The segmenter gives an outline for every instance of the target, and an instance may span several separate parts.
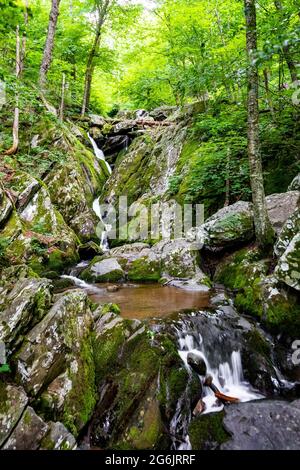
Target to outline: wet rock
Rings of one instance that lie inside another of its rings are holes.
[[[300,191],[300,172],[293,180],[289,187],[288,186],[288,191]]]
[[[107,137],[105,141],[102,146],[102,149],[106,156],[110,156],[116,154],[122,150],[126,149],[129,145],[131,140],[127,134],[127,132],[125,135],[121,135],[111,136]],[[112,160],[107,159],[110,161]]]
[[[0,380],[0,447],[3,445],[10,435],[13,430],[15,426],[18,422],[27,404],[28,399],[23,388],[12,385],[6,384]]]
[[[39,448],[41,441],[47,432],[48,430],[48,426],[35,412],[31,407],[27,407],[23,414],[21,419],[7,441],[3,447],[3,449],[10,450],[36,450]]]
[[[298,232],[293,238],[285,251],[278,261],[278,263],[275,269],[275,276],[284,283],[288,286],[300,291],[300,233]]]
[[[115,258],[109,258],[101,260],[102,259],[95,258],[87,269],[82,272],[80,276],[82,279],[90,281],[97,282],[116,281],[121,280],[124,276],[124,272],[117,259]]]
[[[212,450],[219,449],[221,445],[229,439],[229,435],[224,428],[222,422],[224,415],[223,411],[220,413],[212,413],[199,416],[192,420],[189,427],[189,436],[192,448],[192,450]]]
[[[103,254],[101,249],[99,245],[93,241],[89,241],[79,247],[78,252],[81,259],[90,259],[96,256],[102,255]]]
[[[46,315],[47,311],[50,306],[52,299],[52,289],[51,282],[45,279],[22,279],[17,281],[15,286],[6,299],[7,308],[0,313],[0,340],[6,344],[8,350],[14,350],[22,341],[27,332]]]
[[[266,201],[268,213],[271,223],[276,233],[279,235],[285,223],[291,216],[295,211],[299,205],[300,197],[300,191],[290,191],[286,193],[274,194],[266,197]]]
[[[196,373],[200,375],[205,376],[207,371],[206,364],[202,356],[198,354],[194,353],[189,353],[187,357],[187,361],[189,365]]]
[[[75,450],[77,446],[76,440],[74,436],[70,433],[62,423],[58,422],[52,422],[48,424],[48,433],[43,439],[40,446],[40,450]]]
[[[299,449],[300,443],[300,409],[292,403],[274,400],[272,401],[258,401],[229,406],[226,410],[224,421],[225,430],[232,436],[229,441],[221,445],[221,450],[295,450]]]
[[[188,374],[177,352],[176,346],[167,335],[155,334],[140,322],[124,320],[109,313],[100,319],[101,327],[97,327],[94,351],[96,366],[96,379],[100,389],[100,399],[97,405],[92,422],[91,433],[91,444],[97,446],[119,448],[124,450],[145,448],[150,449],[158,448],[165,449],[170,447],[169,439],[163,435],[163,429],[172,418],[176,410],[178,397],[184,393],[188,380]],[[185,409],[182,414],[189,413],[189,409]]]

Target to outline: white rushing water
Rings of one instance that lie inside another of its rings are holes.
[[[98,196],[93,203],[93,210],[103,225],[104,229],[101,234],[100,247],[104,252],[109,250],[108,236],[109,232],[112,228],[112,225],[105,222],[105,218],[109,215],[107,213],[106,216],[102,216],[100,205],[100,199]],[[108,162],[106,161],[105,156],[102,150],[98,148],[98,147],[94,139],[87,133],[93,147],[94,153],[97,159],[105,162],[109,175],[113,174],[112,173],[112,169]]]
[[[179,353],[188,371],[191,372],[191,369],[187,362],[188,353],[194,353],[203,358],[207,369],[207,375],[213,376],[213,384],[224,394],[238,399],[242,402],[265,398],[254,390],[248,382],[244,380],[240,351],[231,351],[230,362],[225,361],[216,366],[211,365],[206,354],[202,338],[200,332],[198,340],[195,336],[183,332],[178,332],[179,338]],[[210,388],[203,386],[203,400],[206,406],[204,413],[208,413],[220,411],[224,409]]]
[[[74,285],[78,287],[86,290],[91,293],[96,293],[103,292],[104,289],[96,287],[96,286],[89,284],[82,280],[74,276],[70,275],[62,275],[61,278],[63,279],[67,279],[71,280],[74,284]]]
[[[99,149],[95,141],[90,135],[88,132],[88,137],[93,147],[94,153],[97,159],[102,161],[105,162],[107,169],[108,173],[111,174],[112,172],[111,166],[109,164],[106,160],[103,151],[100,149]]]

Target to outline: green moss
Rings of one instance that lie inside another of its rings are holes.
[[[192,420],[189,429],[189,436],[193,450],[202,450],[215,449],[228,440],[230,436],[224,429],[223,424],[224,412],[219,413],[212,413],[201,416]]]
[[[111,303],[106,304],[102,305],[102,313],[103,315],[109,312],[115,313],[115,314],[119,315],[121,313],[121,309],[120,309],[119,305]]]
[[[80,372],[73,373],[71,369],[69,371],[69,377],[72,382],[72,389],[67,398],[64,404],[64,409],[62,422],[76,437],[83,426],[87,423],[91,416],[96,403],[95,370],[91,338],[85,338],[82,342],[79,354],[78,363],[78,371]]]
[[[131,263],[128,272],[128,279],[134,281],[158,281],[161,276],[160,267],[160,263],[157,261],[149,261],[148,257],[144,257],[135,260]]]
[[[5,415],[7,412],[9,408],[8,403],[8,396],[7,387],[5,383],[0,380],[0,414]]]

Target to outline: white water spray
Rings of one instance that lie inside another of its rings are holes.
[[[254,390],[248,382],[244,379],[241,359],[241,355],[239,351],[232,351],[229,362],[225,361],[216,366],[212,366],[209,361],[207,356],[201,335],[199,333],[199,338],[189,334],[185,331],[178,331],[179,353],[188,371],[191,373],[191,369],[187,362],[187,357],[189,353],[194,353],[203,358],[207,369],[207,374],[213,376],[213,383],[223,394],[238,398],[241,402],[245,402],[263,398],[263,396]],[[212,390],[208,387],[203,387],[203,400],[206,406],[204,413],[208,413],[220,411],[224,408],[215,396]]]
[[[61,278],[63,279],[67,279],[73,282],[75,286],[80,287],[78,288],[84,289],[91,293],[96,293],[103,292],[104,289],[96,287],[96,286],[89,284],[82,280],[74,276],[70,275],[62,275]]]
[[[112,174],[112,170],[109,164],[106,160],[103,151],[100,149],[99,149],[95,141],[90,135],[88,132],[88,137],[93,147],[94,153],[97,159],[102,161],[106,164],[107,170],[110,175]]]

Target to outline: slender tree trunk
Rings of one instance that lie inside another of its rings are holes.
[[[42,62],[40,68],[39,83],[42,89],[44,88],[46,83],[48,70],[51,64],[52,58],[52,54],[54,45],[54,41],[59,11],[60,0],[52,0],[52,4],[49,19],[47,35],[43,56]]]
[[[84,91],[82,105],[81,116],[83,117],[86,111],[89,107],[92,81],[94,69],[94,59],[98,52],[103,24],[104,24],[110,4],[111,0],[103,0],[102,5],[98,7],[98,19],[97,23],[96,32],[93,44],[88,56],[87,64],[86,68],[85,77]]]
[[[66,82],[65,79],[65,73],[63,73],[62,76],[62,81],[61,96],[61,100],[59,112],[59,116],[62,121],[64,118],[64,113],[65,95]]]
[[[230,203],[230,148],[228,148],[227,151],[226,171],[226,183],[225,200],[224,207],[228,207]]]
[[[269,83],[269,73],[268,69],[265,68],[263,71],[266,95],[267,104],[268,104],[272,117],[273,120],[275,116],[273,104],[270,92]]]
[[[297,69],[296,65],[294,61],[291,53],[289,44],[283,44],[282,48],[283,56],[285,60],[289,70],[292,82],[294,82],[298,80],[298,76]],[[283,6],[280,0],[274,0],[274,3],[277,10],[281,15],[281,16],[283,20],[284,9],[283,11]]]
[[[249,62],[248,67],[248,151],[250,171],[250,176],[254,214],[255,230],[257,241],[261,249],[269,247],[273,241],[274,233],[268,215],[265,198],[264,186],[260,150],[259,127],[259,109],[258,105],[259,89],[258,68],[256,60],[257,46],[257,29],[255,0],[244,0],[245,7],[246,29],[247,52]]]
[[[13,127],[12,131],[13,137],[13,142],[12,147],[5,152],[6,155],[13,155],[17,152],[19,144],[19,91],[18,89],[20,76],[22,67],[21,66],[21,43],[20,38],[19,25],[17,25],[16,32],[16,74],[15,72],[16,80],[15,105],[14,114]]]
[[[24,70],[25,61],[26,49],[26,37],[27,31],[26,31],[28,24],[28,9],[29,5],[28,4],[28,0],[25,1],[24,21],[24,25],[25,29],[22,39],[22,44],[20,62],[20,75],[22,75]]]

